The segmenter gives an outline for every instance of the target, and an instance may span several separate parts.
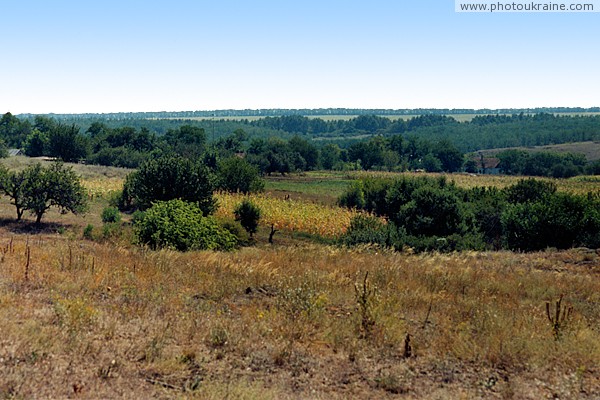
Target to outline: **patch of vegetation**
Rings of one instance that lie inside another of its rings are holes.
[[[237,244],[236,237],[217,223],[213,217],[205,217],[200,207],[196,204],[177,199],[175,200],[155,202],[135,223],[134,230],[138,243],[147,245],[154,249],[165,248],[172,248],[180,251],[197,250],[232,250]]]

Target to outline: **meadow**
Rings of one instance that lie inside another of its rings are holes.
[[[348,249],[299,237],[298,233],[332,236],[343,230],[354,212],[336,208],[332,198],[361,173],[313,174],[268,180],[265,194],[253,196],[265,213],[254,245],[231,252],[199,252],[151,251],[128,242],[128,215],[123,223],[124,235],[103,235],[99,215],[109,195],[120,187],[125,171],[102,171],[93,167],[77,166],[94,198],[88,215],[62,215],[52,210],[42,230],[35,231],[29,218],[21,224],[12,223],[14,210],[4,197],[0,206],[0,398],[121,398],[276,399],[385,398],[480,399],[600,398],[600,253],[594,249],[549,250],[532,253],[493,252],[433,253],[395,253],[372,247]],[[452,175],[458,185],[509,185],[513,178]],[[577,192],[599,188],[593,179],[559,181],[559,189]],[[221,216],[226,216],[242,196],[217,193]],[[96,227],[92,240],[82,238],[82,230],[90,222]],[[271,223],[279,229],[273,244],[266,242]]]

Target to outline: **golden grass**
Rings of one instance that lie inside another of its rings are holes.
[[[30,237],[3,235],[0,239],[0,344],[0,392],[3,397],[163,397],[220,398],[227,394],[250,398],[373,398],[403,392],[413,398],[487,398],[491,397],[542,398],[561,392],[563,397],[577,397],[583,389],[592,398],[600,395],[597,366],[600,355],[600,280],[600,261],[597,253],[580,250],[519,254],[507,252],[414,255],[307,245],[284,247],[247,248],[231,253],[154,251],[46,236]],[[546,302],[556,300],[562,293],[573,311],[561,331],[561,339],[556,341],[544,311]],[[356,288],[361,289],[367,272],[367,312],[374,325],[364,327],[364,313],[357,305]],[[26,245],[31,248],[31,261],[25,280]],[[405,335],[410,334],[411,356],[405,359]],[[544,384],[528,385],[533,377]]]

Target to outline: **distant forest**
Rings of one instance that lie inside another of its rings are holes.
[[[566,112],[594,113],[597,109],[577,109],[555,108],[532,114],[527,110],[495,110],[497,114],[475,115],[469,120],[461,122],[443,113],[463,113],[476,114],[482,110],[354,110],[343,109],[311,110],[246,110],[249,114],[287,112],[288,115],[232,119],[216,112],[190,112],[189,120],[181,116],[189,113],[144,113],[61,115],[20,115],[4,114],[0,120],[0,139],[5,147],[23,149],[27,155],[48,155],[70,161],[81,160],[95,164],[136,167],[143,161],[158,154],[173,153],[203,157],[214,164],[217,159],[242,154],[263,173],[281,173],[322,168],[329,169],[360,169],[449,171],[476,171],[474,157],[466,154],[485,149],[534,146],[600,140],[600,115],[556,114]],[[527,158],[521,153],[501,157],[500,169],[505,173],[546,175],[559,177],[598,172],[598,163],[590,165],[582,156],[552,154],[547,157],[538,156]],[[306,116],[312,113],[337,115],[350,115],[345,118]],[[422,112],[423,115],[402,118],[398,117],[400,111],[408,113]],[[395,117],[377,115],[385,112],[394,113]],[[203,120],[199,113],[209,113],[209,118]],[[238,114],[244,111],[229,110]],[[293,115],[301,111],[304,115]]]

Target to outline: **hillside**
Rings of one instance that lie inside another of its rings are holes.
[[[118,188],[126,171],[74,164],[92,194],[92,206],[86,215],[63,215],[52,209],[41,228],[34,227],[28,214],[22,223],[14,222],[14,208],[5,197],[0,200],[0,398],[113,398],[282,399],[409,398],[535,399],[553,397],[591,399],[600,397],[600,381],[597,361],[600,357],[600,280],[600,253],[590,249],[552,250],[528,253],[467,251],[450,254],[394,252],[367,246],[351,249],[325,244],[311,236],[346,230],[350,211],[333,207],[331,198],[344,184],[367,173],[330,175],[322,172],[269,180],[266,194],[253,197],[266,212],[254,244],[231,252],[151,250],[131,244],[129,218],[126,214],[120,231],[103,230],[100,214],[111,192]],[[504,187],[518,178],[462,175],[452,175],[461,187],[489,185]],[[597,181],[557,180],[561,191],[580,191],[597,188]],[[241,196],[219,194],[219,217],[231,215],[231,203]],[[16,158],[3,160],[16,168],[34,160]],[[273,245],[266,242],[271,224],[279,228]],[[90,240],[81,238],[87,224],[94,225]]]
[[[552,145],[525,147],[514,147],[495,149],[488,149],[480,150],[479,152],[492,156],[504,150],[514,149],[527,151],[530,152],[549,151],[563,153],[574,153],[583,154],[589,162],[600,160],[600,141],[587,141],[583,142],[579,142],[567,143]]]

